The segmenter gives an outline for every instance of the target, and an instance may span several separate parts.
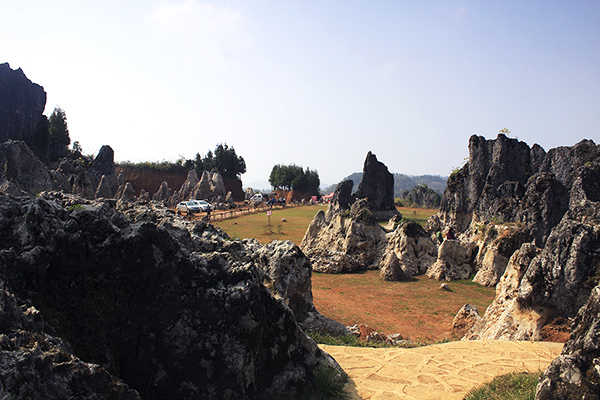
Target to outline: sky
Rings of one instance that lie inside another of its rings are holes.
[[[547,150],[560,146],[571,146],[585,138],[600,143],[600,0],[540,1],[303,0],[299,1],[108,0],[96,1],[0,0],[0,63],[8,62],[13,69],[21,68],[30,80],[44,87],[47,94],[46,116],[58,105],[65,111],[72,141],[79,141],[85,153],[95,155],[105,143],[114,148],[116,161],[170,161],[204,155],[221,143],[231,146],[246,162],[247,172],[241,176],[245,187],[267,180],[274,164],[293,164],[318,171],[322,184],[333,184],[361,169],[369,150],[393,172],[411,175],[432,174],[446,176],[465,163],[469,136],[476,134],[493,140],[504,127],[512,136],[531,145],[537,143]]]

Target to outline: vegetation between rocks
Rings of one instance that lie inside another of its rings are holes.
[[[466,395],[465,400],[533,400],[535,396],[536,387],[542,372],[540,371],[533,373],[517,372],[499,376],[495,378],[491,382],[473,390]]]

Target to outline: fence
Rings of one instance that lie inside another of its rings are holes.
[[[261,212],[265,212],[268,210],[276,210],[286,208],[302,206],[308,204],[294,203],[282,205],[268,205],[263,203],[256,206],[245,206],[236,208],[231,210],[220,211],[212,212],[210,220],[213,221],[222,221],[228,219],[239,217],[245,215],[253,214]]]

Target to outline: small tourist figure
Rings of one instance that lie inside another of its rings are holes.
[[[455,233],[453,227],[450,227],[448,230],[446,238],[448,240],[454,240],[455,238]]]
[[[441,230],[438,230],[436,234],[436,237],[439,243],[442,243],[443,242],[443,238]]]

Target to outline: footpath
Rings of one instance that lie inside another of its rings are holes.
[[[460,341],[407,349],[401,348],[385,349],[321,345],[322,349],[334,357],[350,378],[347,389],[353,400],[391,400],[400,399],[423,400],[460,400],[473,388],[490,381],[496,376],[514,372],[529,372],[544,371],[553,359],[559,355],[563,347],[563,343],[511,341]]]

